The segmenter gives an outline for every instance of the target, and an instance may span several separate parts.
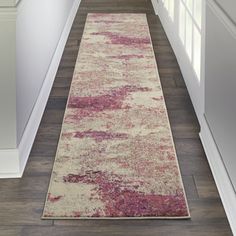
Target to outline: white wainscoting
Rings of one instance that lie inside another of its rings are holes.
[[[187,2],[180,0],[153,0],[153,6],[162,23],[168,38],[175,53],[192,101],[201,127],[200,137],[205,151],[217,186],[230,224],[233,232],[236,236],[236,195],[226,168],[217,146],[212,132],[205,118],[205,60],[206,62],[205,54],[206,20],[206,3],[213,10],[225,25],[230,32],[235,35],[235,26],[229,20],[225,13],[214,0],[195,0],[195,2],[202,2],[201,13],[201,23],[200,27],[201,37],[201,47],[200,64],[201,70],[197,74],[194,65],[189,58],[187,48],[181,39],[180,33],[180,28],[182,24],[180,16],[183,6],[182,2]],[[194,36],[193,38],[193,49],[194,47]],[[189,18],[190,22],[193,19]]]
[[[191,95],[191,99],[193,103],[196,113],[199,119],[204,113],[204,91],[203,87],[204,85],[203,81],[204,75],[204,56],[203,52],[204,44],[204,16],[203,12],[205,11],[203,3],[199,8],[197,15],[201,14],[201,19],[195,21],[195,16],[190,14],[183,0],[175,0],[171,1],[165,0],[159,0],[158,6],[153,6],[156,8],[155,12],[157,12],[168,38],[177,58],[182,73],[185,80],[186,85]],[[186,14],[184,21],[185,22],[181,22],[181,15]],[[184,31],[185,39],[182,39],[181,34],[183,33],[180,31]],[[194,36],[195,31],[197,32],[198,42]],[[181,5],[183,9],[181,13]],[[200,49],[202,52],[198,53]],[[184,25],[183,29],[180,28]],[[191,44],[187,43],[190,42]]]
[[[36,102],[34,106],[28,122],[25,129],[18,148],[14,149],[0,149],[0,178],[18,178],[22,176],[35,138],[42,116],[50,93],[59,64],[72,24],[80,3],[80,0],[75,0],[72,7],[68,17],[59,41],[48,70]]]
[[[233,233],[236,235],[236,195],[235,193],[223,161],[213,137],[213,136],[206,120],[204,116],[201,122],[201,129],[200,136],[208,161],[221,198],[224,207]]]

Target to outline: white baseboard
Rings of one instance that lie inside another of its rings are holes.
[[[232,185],[226,169],[223,162],[220,154],[214,140],[209,127],[205,118],[204,116],[203,118],[200,123],[201,123],[201,128],[200,137],[209,162],[218,190],[223,204],[232,230],[233,234],[236,235],[236,194]]]
[[[75,0],[67,20],[60,39],[56,49],[47,73],[42,87],[26,127],[19,145],[17,149],[0,150],[0,164],[1,162],[0,171],[0,178],[17,178],[22,177],[33,143],[43,114],[46,106],[49,95],[57,72],[67,39],[69,35],[72,24],[80,4],[81,0]]]
[[[158,0],[151,0],[154,10],[156,15],[158,15]]]
[[[4,150],[0,150],[0,164],[1,162],[0,169],[0,178],[13,178],[20,177],[20,170],[19,165],[20,167],[19,160],[19,153],[18,149],[8,149]]]

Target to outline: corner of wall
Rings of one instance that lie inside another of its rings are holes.
[[[0,169],[0,178],[12,178],[21,177],[19,161],[19,154],[18,149],[4,149],[6,150],[1,149],[0,152],[0,164],[1,162]]]
[[[51,62],[42,87],[32,112],[29,120],[25,129],[19,145],[16,149],[0,149],[0,178],[18,178],[22,177],[33,143],[43,114],[46,106],[47,102],[54,80],[66,43],[68,37],[76,14],[81,0],[75,0],[71,10],[68,17],[55,52]]]
[[[236,216],[236,194],[232,185],[226,169],[223,162],[219,151],[216,144],[215,143],[206,119],[204,116],[203,119],[200,121],[201,125],[201,129],[200,136],[204,149],[206,153],[209,164],[213,174],[221,199],[223,204],[232,230],[235,235],[236,233],[236,226],[235,222]]]

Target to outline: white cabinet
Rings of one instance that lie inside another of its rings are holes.
[[[236,190],[236,157],[235,153],[236,143],[236,25],[234,29],[232,23],[227,26],[227,22],[223,22],[213,11],[209,6],[207,6],[206,13],[206,64],[205,87],[205,116],[213,136],[222,158],[234,187]]]
[[[21,177],[25,166],[41,119],[60,61],[73,21],[81,0],[42,0],[38,1],[32,0],[0,0],[0,114],[0,178],[10,178]]]
[[[235,221],[236,217],[236,157],[235,153],[236,145],[236,0],[159,0],[157,11],[159,16],[176,56],[187,86],[192,101],[201,127],[200,137],[203,145],[223,203],[232,229],[236,233],[236,225]]]
[[[236,1],[234,0],[216,0],[216,1],[219,5],[232,20],[236,23]]]

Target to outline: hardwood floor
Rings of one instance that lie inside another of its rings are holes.
[[[167,236],[171,235],[180,236],[227,236],[232,234],[220,199],[199,138],[199,125],[178,65],[174,54],[158,18],[154,13],[150,0],[83,0],[73,25],[61,62],[49,100],[24,174],[23,179],[0,180],[0,236],[16,235],[27,236],[31,235],[36,236],[42,235],[59,236],[86,236],[100,235],[109,236],[114,235],[119,236],[123,235],[132,236]],[[87,12],[126,12],[147,13],[148,20],[165,97],[177,152],[192,217],[191,220],[64,220],[40,220],[41,216],[55,154],[67,98],[84,25]]]

